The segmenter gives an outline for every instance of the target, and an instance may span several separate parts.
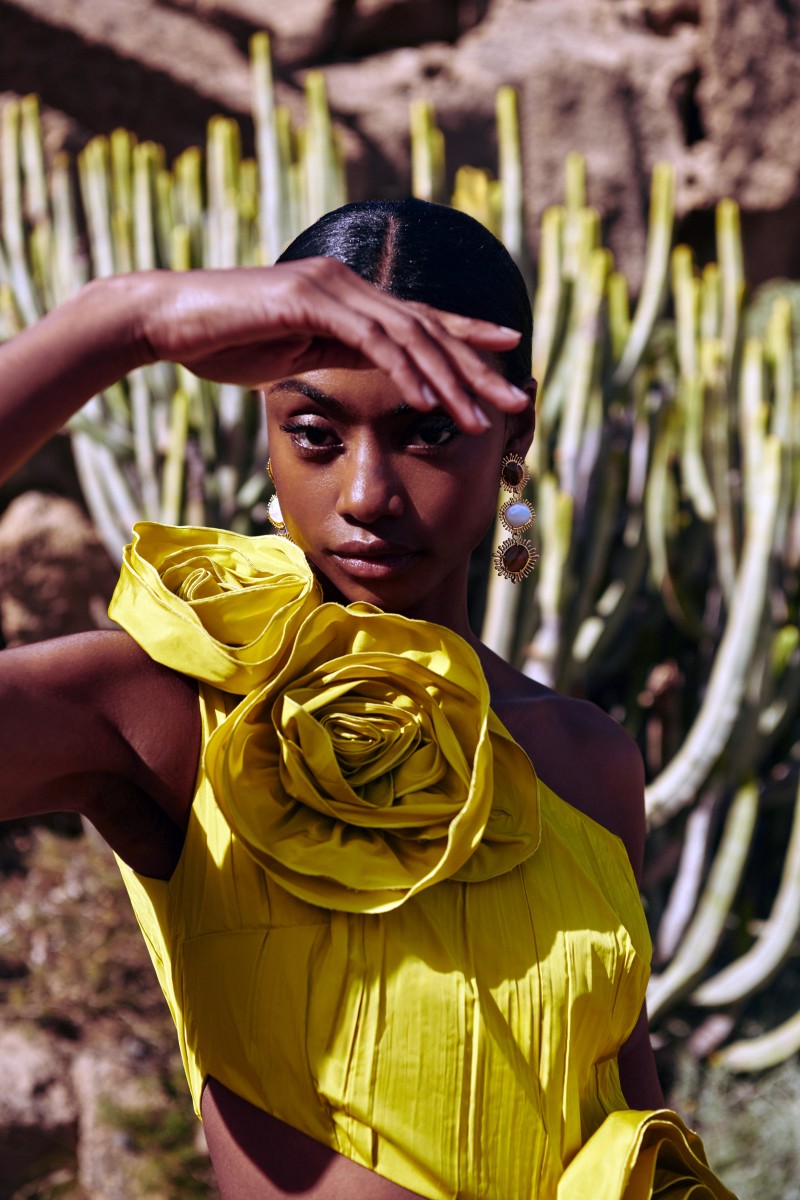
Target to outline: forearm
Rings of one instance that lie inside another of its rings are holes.
[[[94,281],[67,302],[0,347],[0,480],[8,476],[67,421],[86,401],[131,370],[149,361],[152,356],[142,331],[143,316],[158,284],[158,273],[152,272],[136,276],[116,277]]]
[[[180,272],[152,271],[97,280],[39,322],[0,348],[0,480],[15,469],[91,397],[134,368],[157,359],[180,363],[206,379],[255,389],[265,382],[311,370],[375,366],[393,379],[406,402],[424,412],[438,401],[463,429],[474,434],[485,432],[486,419],[474,397],[504,413],[529,407],[528,394],[500,377],[486,357],[514,346],[520,334],[487,323],[406,303],[376,289],[333,259],[323,258],[264,268]]]
[[[620,1080],[624,1096],[630,1107],[636,1109],[656,1109],[664,1106],[664,1098],[650,1041],[646,1007],[643,1007],[636,1025],[631,1035],[621,1049],[618,1057]]]

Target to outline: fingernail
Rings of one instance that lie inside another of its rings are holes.
[[[481,408],[474,404],[472,408],[476,419],[483,428],[484,430],[488,430],[491,426],[491,422]]]
[[[517,337],[521,337],[521,332],[517,330],[510,327],[502,326],[498,326],[501,332],[505,334],[513,335]]]
[[[437,406],[439,402],[433,391],[427,383],[422,383],[420,386],[420,391],[425,402],[428,407],[433,408]]]
[[[528,393],[522,389],[514,385],[509,384],[509,390],[514,397],[519,401],[527,403],[529,399]]]

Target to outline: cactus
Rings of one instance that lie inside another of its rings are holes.
[[[763,1071],[784,1061],[800,1051],[800,1011],[792,1017],[768,1033],[760,1036],[735,1042],[714,1054],[711,1061],[717,1066],[740,1072]]]
[[[664,972],[651,978],[648,990],[648,1013],[654,1022],[673,999],[685,992],[704,970],[719,942],[745,865],[755,827],[758,807],[758,787],[751,783],[742,787],[736,795],[728,813],[721,841],[707,882],[699,899],[693,919],[685,932],[679,947]]]
[[[418,198],[437,203],[446,200],[445,161],[445,146],[444,137],[436,122],[433,106],[427,101],[419,99],[412,102],[410,109],[411,162],[412,174],[412,193]]]
[[[800,926],[800,787],[796,797],[793,822],[780,884],[771,912],[752,947],[742,956],[705,981],[692,995],[693,1003],[706,1007],[732,1003],[746,998],[755,992],[772,978],[789,955]]]
[[[800,349],[800,286],[771,284],[753,304],[747,300],[738,208],[728,199],[717,210],[717,261],[698,271],[687,246],[672,247],[675,178],[666,164],[654,168],[643,284],[631,315],[630,288],[601,241],[600,217],[587,203],[586,167],[578,154],[566,157],[564,203],[544,212],[536,265],[523,236],[524,188],[515,94],[504,87],[497,96],[498,172],[459,166],[448,196],[444,139],[431,104],[415,99],[410,117],[413,194],[468,210],[505,240],[531,287],[534,312],[533,373],[538,380],[537,436],[528,458],[541,563],[519,588],[493,576],[487,583],[483,639],[534,679],[605,704],[641,743],[648,769],[647,805],[653,863],[673,863],[655,874],[646,896],[660,961],[651,986],[651,1008],[657,1023],[678,1003],[701,1011],[734,1005],[763,989],[787,959],[800,925],[800,802],[775,808],[771,800],[798,772],[791,751],[800,707]],[[191,147],[168,165],[161,149],[122,130],[92,140],[79,156],[77,178],[63,154],[45,175],[36,98],[5,104],[0,135],[0,337],[9,337],[93,276],[152,266],[189,267],[273,262],[283,246],[321,212],[346,200],[342,157],[319,72],[306,76],[306,126],[297,129],[274,97],[267,35],[257,34],[251,45],[257,162],[243,160],[237,123],[218,116],[209,125],[205,152]],[[69,426],[85,497],[109,552],[118,557],[132,522],[142,516],[259,530],[264,520],[266,429],[258,407],[243,389],[211,385],[178,366],[146,366],[92,400]],[[742,870],[757,832],[770,821],[786,849],[782,877],[768,918],[755,939],[749,934],[754,880]],[[800,1016],[762,1038],[736,1042],[717,1055],[733,1069],[753,1069],[799,1048]]]

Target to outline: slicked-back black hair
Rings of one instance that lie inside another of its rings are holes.
[[[524,280],[504,246],[478,221],[455,209],[415,199],[397,201],[368,201],[348,204],[325,215],[298,236],[280,256],[279,262],[318,256],[337,258],[363,278],[399,299],[413,300],[466,316],[479,318],[522,331],[522,339],[514,350],[500,355],[505,376],[519,387],[530,378],[532,329],[531,307]]]

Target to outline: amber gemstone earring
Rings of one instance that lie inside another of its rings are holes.
[[[524,460],[520,455],[509,454],[501,461],[501,487],[512,495],[503,505],[499,513],[501,523],[512,535],[502,543],[493,554],[493,564],[499,575],[516,583],[526,578],[534,569],[539,557],[531,542],[519,535],[531,526],[536,518],[534,508],[521,497],[530,475]]]

